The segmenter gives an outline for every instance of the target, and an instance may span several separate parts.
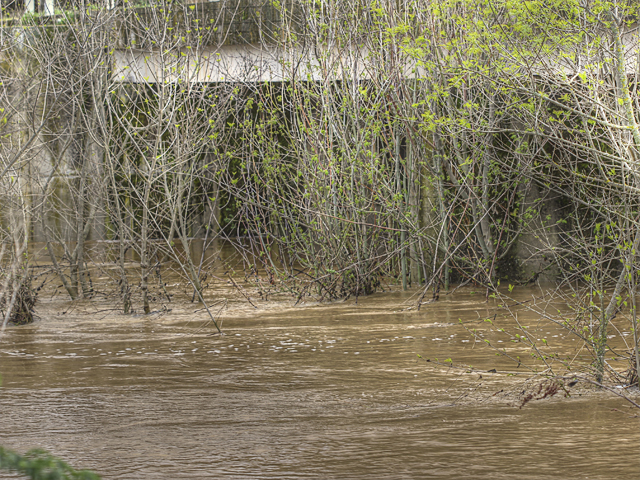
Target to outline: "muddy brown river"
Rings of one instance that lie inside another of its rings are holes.
[[[297,479],[304,478],[351,479],[423,478],[461,479],[632,479],[640,477],[640,420],[624,400],[584,389],[567,398],[557,396],[518,407],[524,376],[507,376],[504,372],[521,373],[513,363],[497,356],[481,342],[477,342],[457,323],[488,315],[484,298],[466,289],[416,311],[401,307],[410,294],[388,293],[335,304],[294,307],[286,301],[253,309],[240,301],[230,304],[222,327],[226,335],[218,336],[195,305],[184,305],[182,310],[143,316],[124,316],[106,312],[90,304],[42,303],[39,322],[31,326],[8,328],[0,344],[0,444],[22,452],[34,447],[44,448],[79,468],[92,469],[107,479],[207,479],[232,478]],[[570,354],[576,343],[546,325],[536,327]],[[473,365],[474,371],[434,365],[434,358],[458,365]]]

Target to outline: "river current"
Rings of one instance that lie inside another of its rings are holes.
[[[64,459],[77,468],[92,469],[107,479],[197,479],[238,478],[291,479],[310,478],[363,479],[387,478],[562,479],[619,479],[640,477],[640,420],[626,402],[610,394],[581,390],[566,398],[561,395],[520,406],[526,383],[517,366],[474,339],[458,322],[474,321],[489,314],[483,295],[464,289],[415,311],[407,292],[386,293],[327,305],[293,306],[292,302],[262,303],[255,309],[240,300],[228,306],[223,325],[224,336],[218,335],[195,304],[169,305],[173,310],[145,316],[122,316],[91,303],[41,302],[38,322],[30,326],[8,328],[0,345],[0,444],[22,452],[39,446]],[[572,339],[544,324],[539,329],[569,354],[575,346]],[[1,478],[20,478],[5,473]]]

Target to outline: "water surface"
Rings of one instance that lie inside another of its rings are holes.
[[[0,395],[0,444],[22,451],[35,447],[44,448],[79,468],[91,468],[107,479],[294,478],[421,478],[538,479],[542,478],[609,479],[638,478],[640,470],[640,426],[634,412],[621,400],[608,395],[587,393],[535,402],[518,409],[524,377],[500,374],[520,370],[473,338],[458,323],[458,319],[473,322],[490,313],[482,295],[473,295],[467,290],[442,299],[418,312],[400,307],[407,294],[381,294],[342,303],[294,307],[286,303],[256,309],[241,303],[231,305],[224,324],[225,336],[217,336],[196,305],[175,306],[173,312],[148,316],[123,316],[99,312],[91,304],[43,303],[40,308],[41,320],[33,326],[9,328],[0,345],[0,371],[4,377]],[[538,322],[537,328],[568,355],[576,347],[562,333]],[[433,365],[436,358],[441,362],[451,358],[454,365],[473,365],[474,371]]]

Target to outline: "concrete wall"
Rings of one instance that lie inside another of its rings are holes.
[[[522,280],[527,282],[548,283],[553,283],[559,273],[559,269],[556,263],[556,254],[555,249],[560,246],[559,229],[558,221],[561,220],[560,199],[559,195],[552,192],[542,190],[535,182],[531,181],[521,186],[522,197],[522,220],[524,224],[524,228],[515,246],[515,255],[520,267]]]

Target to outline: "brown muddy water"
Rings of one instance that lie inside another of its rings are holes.
[[[640,477],[640,420],[623,400],[584,389],[565,397],[534,401],[519,410],[524,377],[503,374],[521,371],[472,338],[457,321],[474,321],[489,314],[483,296],[464,290],[423,308],[420,312],[403,310],[400,304],[410,296],[404,293],[389,293],[328,305],[294,307],[286,302],[260,305],[257,310],[239,302],[229,305],[223,327],[226,336],[215,336],[203,313],[191,304],[169,313],[126,317],[103,312],[91,304],[41,303],[38,324],[8,329],[0,345],[0,444],[20,451],[42,447],[77,467],[93,469],[107,479],[325,478],[330,479],[410,478],[539,479],[630,479]],[[579,353],[574,340],[539,322],[534,327],[567,355]],[[418,356],[474,366],[473,372],[436,366]]]

